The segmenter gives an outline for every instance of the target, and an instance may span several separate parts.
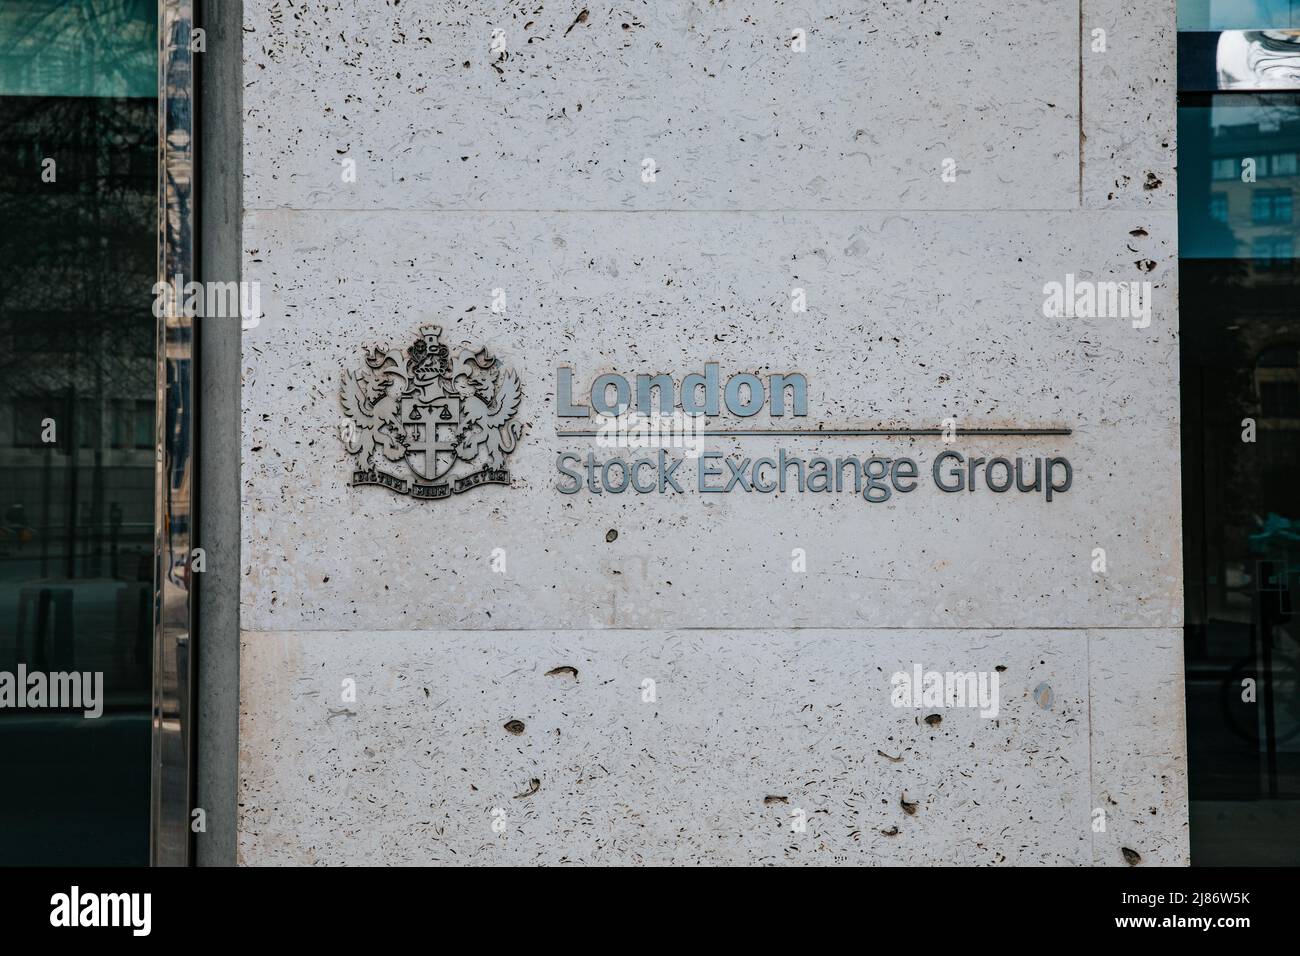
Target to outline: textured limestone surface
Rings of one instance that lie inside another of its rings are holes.
[[[1078,6],[1073,2],[1026,0],[861,3],[856,0],[743,4],[692,2],[601,4],[578,5],[505,2],[409,2],[395,5],[351,0],[340,3],[246,5],[246,201],[251,207],[528,209],[1069,208],[1079,199]],[[357,181],[340,190],[340,159],[356,160]],[[943,160],[955,160],[958,190],[939,179]],[[657,170],[652,189],[641,178],[647,158]],[[794,51],[794,30],[804,31],[805,52]]]
[[[357,628],[765,626],[1106,626],[1178,624],[1181,612],[1176,328],[1173,305],[1172,213],[794,214],[692,217],[690,243],[681,242],[683,213],[458,215],[258,212],[249,216],[246,237],[257,251],[248,273],[264,285],[268,318],[245,337],[245,627],[260,629],[331,628],[342,614]],[[802,372],[810,383],[806,421],[753,416],[747,427],[937,427],[950,416],[971,427],[1065,426],[1075,434],[1048,438],[727,438],[709,439],[705,448],[741,456],[912,456],[924,470],[947,448],[983,458],[1067,456],[1075,469],[1072,489],[1048,502],[1043,493],[939,492],[926,474],[919,489],[873,504],[852,493],[682,493],[560,494],[556,457],[563,452],[620,454],[588,440],[555,437],[578,423],[555,415],[556,366],[565,364],[587,387],[599,373],[698,372],[715,361],[723,374]],[[416,502],[378,487],[350,488],[353,463],[339,438],[341,374],[362,364],[364,343],[406,347],[427,320],[442,324],[447,341],[484,343],[523,380],[526,437],[510,462],[516,486],[453,502]],[[1148,257],[1157,310],[1147,330],[1126,321],[1044,318],[1043,276],[1064,276],[1083,262],[1098,279],[1133,276],[1136,257]],[[791,283],[813,290],[807,313],[788,312]],[[486,307],[494,286],[517,292],[503,316]],[[790,573],[794,548],[806,550],[809,572]],[[1092,573],[1095,547],[1107,549],[1108,573]],[[490,555],[505,548],[506,574],[494,572]],[[1132,238],[1138,227],[1165,237]]]
[[[1176,209],[1175,161],[1176,157],[1176,3],[1168,2],[1134,4],[1120,0],[1082,0],[1082,184],[1084,203],[1088,208],[1143,208]]]
[[[1172,628],[1151,632],[1116,629],[1093,632],[1089,642],[1091,701],[1093,807],[1105,811],[1107,828],[1093,833],[1094,859],[1100,865],[1125,865],[1125,848],[1138,854],[1144,862],[1162,865],[1187,865],[1186,718],[1181,703],[1183,691],[1183,637],[1181,629]]]
[[[1187,858],[1182,672],[1173,3],[989,2],[525,4],[422,2],[245,5],[244,278],[260,282],[264,319],[244,334],[242,405],[240,856],[242,863],[650,863],[1183,864]],[[921,470],[917,490],[874,504],[851,492],[700,494],[688,461],[681,494],[560,494],[558,454],[641,457],[556,433],[588,424],[557,417],[557,366],[572,368],[577,399],[600,374],[698,374],[710,362],[729,375],[801,372],[808,381],[808,416],[718,416],[716,427],[841,429],[970,427],[1071,429],[1052,436],[711,437],[704,448],[733,457],[913,457]],[[511,483],[430,502],[349,484],[355,464],[341,442],[340,380],[371,345],[408,348],[425,324],[441,325],[448,345],[483,344],[521,379],[523,439],[508,460]],[[1069,458],[1074,482],[1065,494],[938,491],[929,467],[947,449],[974,457]],[[893,707],[890,675],[914,667],[999,675],[1001,710]],[[1045,317],[1044,284],[1069,281],[1150,283],[1151,320]],[[1093,26],[1106,29],[1106,51],[1093,52]]]
[[[1186,862],[1181,758],[1166,750],[1149,770],[1167,775],[1160,784],[1133,780],[1155,803],[1110,813],[1105,834],[1091,832],[1092,782],[1122,799],[1129,782],[1112,777],[1121,750],[1089,755],[1088,695],[1108,701],[1106,731],[1119,733],[1130,712],[1115,699],[1133,682],[1088,667],[1108,632],[1072,630],[804,631],[249,632],[245,637],[246,686],[241,860],[251,863],[331,864],[418,863],[623,863],[1122,864],[1121,845],[1161,863]],[[919,662],[934,670],[991,670],[999,674],[1001,708],[994,719],[972,711],[890,707],[890,676]],[[1132,629],[1124,639],[1146,649],[1167,646],[1173,631]],[[343,703],[340,688],[355,679],[356,700]],[[1154,716],[1143,710],[1135,737]]]

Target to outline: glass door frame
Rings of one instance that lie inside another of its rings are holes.
[[[170,296],[156,327],[157,376],[154,601],[150,863],[157,866],[188,866],[192,853],[191,813],[194,772],[194,726],[195,576],[191,573],[194,542],[196,480],[194,382],[197,366],[195,319],[183,308],[184,296]],[[170,283],[179,275],[187,283],[196,277],[195,128],[195,93],[193,51],[194,0],[159,0],[158,282]]]

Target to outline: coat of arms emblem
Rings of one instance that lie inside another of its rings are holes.
[[[351,485],[382,485],[399,494],[428,499],[445,498],[485,484],[510,484],[505,457],[515,449],[524,427],[515,418],[523,395],[517,376],[483,348],[462,347],[454,353],[444,344],[440,326],[423,326],[417,339],[405,353],[398,349],[376,348],[366,350],[363,366],[343,374],[341,401],[345,419],[340,433],[348,453],[358,457]]]

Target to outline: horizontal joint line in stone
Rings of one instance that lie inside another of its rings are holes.
[[[496,214],[696,214],[704,215],[737,214],[975,214],[983,215],[1000,214],[1014,215],[1040,213],[1103,212],[1122,212],[1129,216],[1143,212],[1175,212],[1174,208],[1147,206],[1135,208],[1083,207],[1072,205],[1060,207],[1032,208],[946,208],[912,207],[807,208],[783,207],[740,209],[689,208],[538,208],[408,207],[334,207],[252,206],[244,207],[244,213],[270,213],[281,212],[324,213],[469,214],[473,215]]]
[[[713,632],[724,633],[818,631],[881,633],[952,631],[973,632],[999,632],[985,637],[997,637],[1002,632],[1032,631],[1039,632],[1167,631],[1181,639],[1183,624],[1146,624],[1076,625],[1044,625],[1040,624],[997,626],[961,625],[898,626],[880,625],[827,625],[823,624],[781,625],[763,624],[748,626],[667,625],[663,626],[644,625],[555,627],[540,627],[422,626],[404,629],[359,627],[248,627],[241,630],[241,634],[344,634],[399,635],[445,633],[469,634],[524,633],[550,633],[558,635],[573,633],[636,633],[669,635],[690,632]]]

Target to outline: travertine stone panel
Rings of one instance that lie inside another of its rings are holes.
[[[1176,624],[1182,612],[1172,214],[772,214],[761,216],[676,214],[502,215],[264,212],[247,218],[248,273],[263,284],[267,318],[244,338],[244,626],[252,629],[357,628],[783,626],[1106,626]],[[808,419],[743,418],[741,425],[826,427],[939,426],[948,416],[970,426],[1065,426],[1070,437],[1002,438],[764,438],[713,439],[708,447],[738,455],[915,456],[924,474],[918,490],[875,505],[852,493],[726,494],[560,494],[559,452],[616,454],[585,439],[556,439],[555,367],[569,364],[581,385],[603,371],[695,373],[711,360],[723,373],[803,371],[810,382]],[[456,502],[416,502],[379,488],[348,488],[353,466],[338,436],[340,374],[360,365],[365,342],[407,346],[425,321],[444,325],[446,339],[482,342],[522,377],[527,435],[509,461],[515,488],[485,487]],[[1068,456],[1075,470],[1072,490],[1048,502],[1039,494],[941,493],[927,470],[948,447],[972,456]],[[1152,282],[1155,314],[1146,330],[1125,319],[1044,318],[1042,284],[1067,276]],[[509,309],[500,316],[487,307],[493,287],[506,289]],[[790,313],[792,286],[807,288],[809,312]],[[494,548],[506,549],[507,574],[493,573],[489,559]],[[1093,574],[1093,549],[1107,549],[1108,573]],[[791,572],[791,551],[803,547],[809,572]]]
[[[709,631],[249,632],[244,639],[240,861],[251,864],[502,863],[738,863],[1089,864],[1092,852],[1089,812],[1086,632],[1074,631]],[[926,669],[998,672],[1000,707],[996,719],[970,709],[894,708],[890,676],[917,663]],[[355,679],[355,701],[342,701],[341,687]],[[804,810],[806,833],[792,830],[796,810]],[[494,809],[505,812],[502,833],[493,831]],[[654,701],[643,700],[645,680],[654,680]]]
[[[1134,865],[1123,850],[1133,851],[1145,863],[1155,865],[1185,865],[1189,862],[1186,748],[1182,629],[1155,631],[1105,630],[1089,632],[1093,786],[1094,809],[1105,810],[1105,831],[1093,830],[1094,861],[1100,865]]]
[[[1175,2],[1131,3],[1120,0],[1082,0],[1083,28],[1080,39],[1082,72],[1082,174],[1083,204],[1089,208],[1153,209],[1176,210],[1176,6]],[[1094,49],[1104,39],[1105,51]],[[1104,38],[1093,33],[1103,29]]]
[[[1078,204],[1077,6],[1073,2],[1026,0],[863,3],[841,0],[771,4],[722,4],[691,0],[624,5],[589,4],[586,20],[574,22],[581,6],[408,0],[400,5],[348,0],[340,3],[246,4],[245,201],[252,208],[669,209],[1069,208]],[[342,182],[341,160],[356,160],[356,182]],[[943,160],[955,160],[956,182],[942,181]],[[805,30],[806,52],[791,49],[795,29]],[[654,183],[642,181],[645,159],[655,164]],[[493,30],[501,30],[505,53],[493,52]]]

